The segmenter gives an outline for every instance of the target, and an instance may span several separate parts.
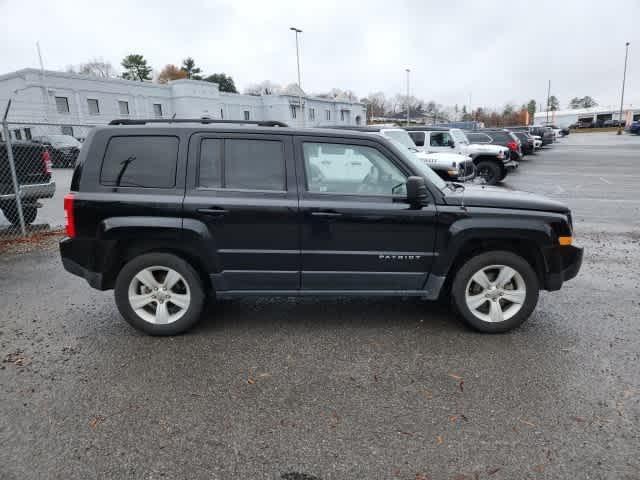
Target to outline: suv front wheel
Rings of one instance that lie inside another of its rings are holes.
[[[118,309],[126,321],[135,328],[151,335],[175,335],[186,331],[198,321],[202,311],[204,300],[204,293],[200,277],[190,264],[175,255],[164,253],[148,253],[132,259],[122,269],[118,275],[115,286],[115,298]]]
[[[539,283],[536,273],[527,261],[514,253],[506,251],[493,251],[480,254],[470,259],[458,270],[452,285],[452,294],[454,305],[467,324],[479,331],[489,333],[505,332],[519,326],[531,315],[537,303],[539,292]]]

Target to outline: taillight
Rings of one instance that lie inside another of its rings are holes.
[[[518,147],[517,143],[514,141],[510,141],[512,142],[508,142],[507,145],[508,148],[513,151],[517,151]]]
[[[74,210],[74,193],[69,193],[64,196],[64,208],[66,223],[66,235],[69,237],[75,237],[76,235],[75,223]]]
[[[43,149],[41,156],[45,173],[46,174],[52,174],[52,169],[51,156],[48,150],[46,148],[44,151]]]

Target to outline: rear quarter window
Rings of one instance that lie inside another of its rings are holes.
[[[108,142],[100,173],[100,184],[104,186],[151,188],[171,188],[175,186],[176,169],[178,156],[179,138],[171,136],[114,136]]]

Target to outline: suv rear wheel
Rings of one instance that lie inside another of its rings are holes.
[[[166,253],[148,253],[135,258],[127,263],[118,274],[115,286],[115,300],[121,314],[127,322],[135,328],[151,335],[175,335],[186,331],[198,321],[202,311],[204,300],[204,294],[201,279],[191,265],[177,256]]]
[[[505,332],[519,326],[531,315],[537,303],[539,292],[539,283],[536,273],[527,261],[512,252],[504,251],[494,251],[480,254],[467,261],[457,272],[452,287],[452,294],[454,305],[467,324],[479,331],[489,333]]]

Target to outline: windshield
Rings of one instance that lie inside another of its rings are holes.
[[[81,143],[73,137],[69,135],[51,135],[47,137],[51,144],[56,147],[76,147],[80,148]]]
[[[413,152],[409,150],[401,143],[392,138],[388,140],[396,146],[406,161],[412,165],[429,181],[441,190],[446,187],[446,183],[424,162],[419,159]]]
[[[381,133],[385,136],[392,139],[398,143],[404,146],[405,148],[416,149],[416,145],[415,144],[409,135],[405,130],[401,130],[383,130]]]
[[[463,144],[468,144],[470,143],[467,137],[463,131],[459,129],[451,129],[450,132],[454,139],[456,143]]]

